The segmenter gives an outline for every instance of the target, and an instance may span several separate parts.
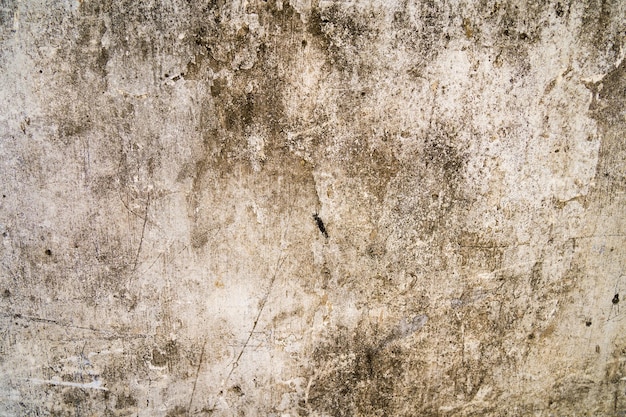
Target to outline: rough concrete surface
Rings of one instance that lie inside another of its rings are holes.
[[[372,0],[357,1],[279,0],[1,0],[0,5],[0,226],[2,234],[0,281],[0,416],[626,416],[626,3],[621,0],[540,1]]]

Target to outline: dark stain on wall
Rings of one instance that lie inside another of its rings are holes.
[[[371,415],[381,415],[385,416],[398,415],[399,405],[395,400],[395,385],[402,381],[406,365],[402,348],[391,344],[387,345],[375,328],[360,328],[354,330],[336,329],[330,343],[319,346],[312,354],[314,372],[312,376],[313,380],[304,408],[312,411],[321,412],[334,416]]]
[[[27,47],[33,52],[33,82],[41,93],[43,117],[33,115],[22,122],[16,133],[37,141],[34,151],[20,150],[18,183],[28,187],[20,207],[36,213],[36,221],[15,213],[7,230],[21,234],[7,261],[2,302],[18,309],[3,318],[20,337],[32,337],[40,326],[66,328],[77,339],[94,345],[122,339],[123,351],[105,362],[99,374],[112,392],[91,394],[74,386],[45,390],[56,404],[45,410],[34,403],[39,392],[33,389],[30,405],[20,405],[19,414],[85,415],[98,402],[110,415],[129,414],[144,406],[138,392],[122,391],[133,378],[148,382],[155,366],[192,391],[198,381],[242,410],[254,406],[251,387],[261,392],[272,384],[236,375],[223,390],[202,379],[208,363],[235,368],[222,351],[242,351],[239,339],[226,331],[214,335],[225,344],[170,336],[185,325],[174,310],[180,305],[201,309],[215,290],[256,280],[247,296],[260,300],[320,298],[340,304],[348,298],[361,313],[383,306],[392,318],[362,320],[353,328],[332,322],[302,356],[293,355],[312,385],[296,402],[301,415],[443,415],[443,404],[476,401],[476,410],[452,408],[449,414],[472,415],[507,413],[509,405],[480,405],[480,400],[503,395],[497,381],[517,378],[534,349],[553,337],[561,306],[568,303],[587,272],[582,262],[565,263],[565,274],[545,273],[551,262],[541,250],[525,273],[501,269],[505,259],[516,249],[511,239],[474,228],[467,219],[477,199],[467,175],[470,156],[458,132],[469,127],[464,113],[450,121],[436,116],[422,132],[383,130],[373,114],[386,91],[378,91],[377,79],[412,74],[411,85],[419,88],[427,68],[454,41],[470,42],[468,55],[493,40],[494,67],[512,66],[518,81],[530,73],[529,51],[539,45],[547,18],[570,19],[571,4],[563,2],[533,3],[523,8],[516,2],[480,2],[476,9],[433,1],[403,4],[389,16],[377,8],[335,3],[326,7],[315,3],[307,16],[285,2],[248,2],[244,12],[257,17],[259,26],[234,20],[231,3],[218,0],[198,2],[81,1],[77,10],[69,12],[59,6],[36,18],[42,29]],[[590,110],[603,132],[594,193],[598,204],[626,189],[624,140],[625,63],[588,87],[593,94]],[[308,101],[319,103],[310,110],[290,109],[286,103],[296,86],[289,73],[305,50],[323,61]],[[588,41],[609,58],[618,56],[619,42],[603,47],[614,34],[603,30],[618,2],[587,2],[583,25]],[[546,406],[571,411],[594,392],[595,382],[579,378],[556,380]],[[67,171],[72,182],[57,212],[68,213],[45,232],[46,209],[25,198],[61,187],[57,173]],[[615,346],[603,383],[616,396],[613,411],[622,410],[624,348]],[[316,314],[299,307],[265,313],[274,325],[310,326]],[[127,313],[109,330],[71,327],[106,310]],[[412,61],[398,73],[379,48],[382,41],[391,43],[387,51],[410,51]],[[187,236],[171,237],[162,231],[181,214],[189,219]],[[0,7],[2,34],[9,33],[17,2]],[[37,308],[56,303],[72,317],[48,319]],[[580,253],[570,241],[547,246],[562,258]],[[328,172],[339,177],[336,199],[318,181]],[[168,401],[167,416],[190,415],[186,401]],[[260,338],[268,323],[260,311],[257,322],[241,331]],[[210,416],[209,393],[198,394],[198,409]],[[408,159],[400,150],[409,137],[416,149]],[[182,207],[166,205],[177,193],[184,194]],[[324,221],[318,230],[310,215],[319,209]],[[214,337],[204,324],[194,324],[203,337]],[[43,132],[48,124],[53,134],[29,137],[36,128]],[[346,90],[337,94],[323,90],[334,85]],[[203,361],[204,344],[215,349]],[[312,126],[320,127],[312,133],[293,135]],[[52,161],[47,153],[67,157]],[[65,382],[76,382],[68,371]],[[283,282],[280,292],[271,285]],[[163,206],[175,212],[164,215]]]
[[[600,148],[595,180],[597,191],[613,196],[618,192],[626,190],[626,172],[624,168],[624,161],[626,157],[626,146],[624,142],[622,133],[625,127],[624,118],[626,102],[625,96],[626,88],[626,64],[623,60],[620,65],[609,73],[600,82],[587,84],[592,94],[592,102],[590,106],[591,115],[598,120],[603,136]]]

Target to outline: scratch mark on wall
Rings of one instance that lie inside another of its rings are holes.
[[[139,257],[144,239],[147,221],[148,221],[148,213],[150,201],[150,193],[148,193],[148,194],[145,207],[145,211],[140,239],[140,240],[135,257],[134,261],[133,272],[136,271]]]
[[[187,412],[190,414],[194,396],[196,391],[197,383],[204,356],[207,341],[205,338],[202,348],[197,368],[192,391],[187,409]]]
[[[0,314],[0,317],[25,320],[30,322],[50,324],[63,327],[89,331],[109,335],[107,338],[118,339],[143,338],[148,337],[146,334],[134,334],[118,333],[110,330],[100,329],[93,327],[81,326],[50,319],[31,316],[27,316],[17,313],[15,314]]]
[[[99,390],[108,391],[108,389],[101,386],[102,382],[98,380],[95,380],[89,383],[77,383],[58,380],[54,379],[50,380],[32,379],[26,379],[30,382],[38,384],[45,384],[63,386],[74,387],[84,389],[94,389]]]
[[[269,283],[268,288],[264,296],[261,301],[260,305],[259,310],[255,318],[252,328],[249,333],[238,355],[233,363],[230,371],[224,382],[225,383],[229,380],[234,370],[238,365],[240,360],[252,337],[258,324],[260,318],[270,294],[279,271],[285,259],[285,258],[282,254],[282,252],[277,261],[275,269]]]

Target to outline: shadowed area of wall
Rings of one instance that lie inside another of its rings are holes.
[[[565,2],[481,1],[221,1],[0,0],[0,414],[10,416],[448,416],[605,415],[626,416],[626,121],[626,4],[618,0]]]

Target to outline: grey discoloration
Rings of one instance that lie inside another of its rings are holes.
[[[389,1],[383,2],[221,1],[44,1],[0,3],[0,362],[0,415],[211,416],[257,415],[324,416],[620,415],[626,413],[624,313],[625,240],[626,145],[624,36],[626,9],[622,1]]]

